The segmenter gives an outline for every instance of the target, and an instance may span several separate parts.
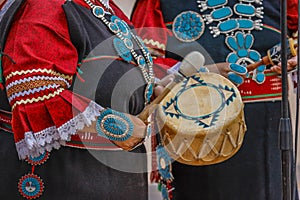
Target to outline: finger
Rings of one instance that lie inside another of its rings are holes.
[[[288,60],[287,63],[287,70],[290,71],[294,69],[297,65],[297,62],[296,57],[292,57],[294,58]],[[271,70],[272,71],[277,73],[280,74],[282,73],[282,64],[280,63],[277,64],[279,65],[275,65],[270,68]]]
[[[171,82],[174,80],[175,76],[174,74],[171,74],[166,76],[157,83],[159,85],[161,85],[165,87],[166,86]]]
[[[296,64],[297,64],[297,56],[295,56],[290,59],[288,60],[290,61]]]
[[[271,71],[276,73],[281,74],[281,67],[277,65],[275,65],[270,68]]]
[[[292,69],[296,67],[297,65],[297,57],[294,57],[288,60],[288,67],[290,67]]]
[[[133,136],[128,139],[129,140],[123,141],[112,141],[111,139],[111,142],[115,144],[117,146],[123,149],[124,150],[128,151],[132,150],[140,144],[143,139],[139,138],[136,138]]]
[[[293,69],[297,66],[297,56],[296,56],[294,57],[293,57],[287,61],[287,67],[288,71],[292,70]],[[281,71],[282,63],[281,62],[277,64],[279,65],[277,65],[271,66],[274,67],[275,67],[276,72],[280,72],[281,74]],[[278,70],[278,66],[280,69],[280,70]]]
[[[157,85],[154,89],[154,96],[157,97],[158,96],[163,92],[164,88],[162,85]]]
[[[133,134],[131,135],[137,138],[144,138],[145,136],[146,131],[147,127],[145,123],[142,120],[135,116],[129,115],[134,125]]]

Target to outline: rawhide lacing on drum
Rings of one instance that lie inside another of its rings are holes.
[[[241,146],[246,128],[243,110],[244,106],[239,92],[236,86],[227,79],[217,74],[209,73],[198,73],[185,79],[177,84],[165,97],[158,108],[156,114],[157,125],[160,131],[161,141],[165,149],[173,159],[184,164],[191,165],[208,165],[218,163],[228,159],[236,153]]]

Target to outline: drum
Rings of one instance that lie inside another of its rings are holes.
[[[178,83],[165,97],[160,103],[156,111],[155,116],[163,145],[171,157],[177,161],[184,164],[198,166],[219,163],[228,159],[234,155],[241,147],[246,129],[243,110],[244,106],[239,92],[236,86],[227,79],[220,75],[213,73],[197,73]]]

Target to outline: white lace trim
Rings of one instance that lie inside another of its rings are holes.
[[[58,149],[63,145],[65,145],[65,142],[70,140],[72,135],[76,134],[76,130],[80,130],[86,125],[91,125],[91,122],[95,120],[100,114],[103,109],[101,106],[92,101],[86,109],[85,111],[79,114],[66,123],[59,127],[49,127],[41,131],[36,133],[30,132],[26,132],[24,135],[24,139],[16,143],[16,148],[20,159],[24,159],[28,156],[36,157],[45,152],[46,151],[50,152],[53,148]]]

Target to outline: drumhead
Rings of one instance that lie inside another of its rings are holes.
[[[182,163],[192,165],[206,165],[221,162],[231,157],[240,148],[246,128],[244,121],[244,115],[243,111],[244,105],[240,94],[236,86],[224,77],[214,73],[198,73],[189,77],[177,84],[165,98],[161,102],[156,113],[156,121],[159,128],[163,144],[172,158]]]

